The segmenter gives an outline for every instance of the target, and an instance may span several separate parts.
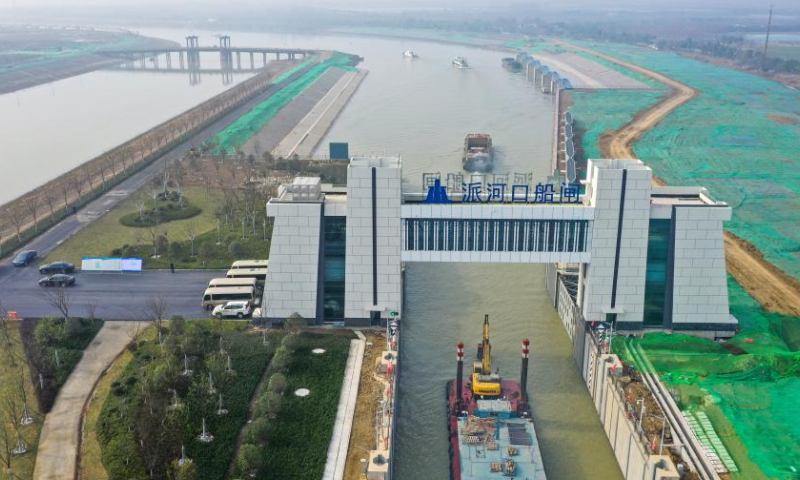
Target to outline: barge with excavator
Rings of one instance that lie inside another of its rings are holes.
[[[484,318],[482,342],[478,346],[478,354],[469,379],[463,379],[464,343],[457,344],[457,379],[447,382],[449,448],[450,452],[450,480],[488,480],[506,478],[533,480],[547,480],[531,414],[529,399],[526,390],[529,348],[530,343],[527,339],[523,341],[521,382],[501,378],[498,370],[492,372],[491,345],[489,339],[490,328],[488,314]]]

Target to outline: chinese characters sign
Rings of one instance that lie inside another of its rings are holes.
[[[532,186],[528,183],[521,183],[526,180],[518,174],[514,176],[516,182],[521,179],[520,183],[507,184],[507,175],[496,175],[491,183],[487,183],[471,181],[467,183],[462,181],[458,188],[453,184],[448,174],[448,187],[442,186],[439,178],[424,178],[424,183],[427,187],[427,195],[423,203],[434,204],[440,204],[453,203],[453,199],[448,197],[448,192],[461,191],[461,203],[519,203],[550,204],[557,203],[574,204],[581,203],[580,194],[580,185],[576,183],[562,183],[558,185],[551,183],[538,183]]]

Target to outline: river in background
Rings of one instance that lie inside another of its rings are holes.
[[[4,186],[0,191],[0,205],[5,203],[116,146],[224,91],[253,74],[234,74],[232,83],[225,85],[220,74],[203,73],[198,84],[191,85],[188,73],[137,72],[102,70],[79,75],[0,96],[0,144],[3,150],[0,160],[0,178],[4,178]],[[218,57],[212,54],[202,60],[204,66],[214,67],[214,61],[218,66]],[[177,64],[177,55],[173,60]]]
[[[444,385],[455,374],[454,345],[463,339],[469,356],[474,355],[484,313],[491,314],[494,363],[510,378],[519,377],[521,338],[532,339],[531,372],[528,387],[533,399],[533,412],[548,477],[552,480],[585,478],[616,479],[621,475],[571,355],[568,337],[545,294],[543,265],[499,265],[409,264],[406,271],[406,302],[403,323],[396,474],[400,480],[443,480],[449,477],[448,468]],[[424,172],[460,173],[464,135],[473,132],[491,133],[496,150],[496,172],[533,173],[535,181],[544,181],[550,168],[554,101],[500,66],[502,52],[414,40],[381,39],[355,36],[320,36],[224,32],[232,36],[232,45],[335,49],[362,56],[369,73],[317,151],[326,154],[328,141],[350,142],[351,153],[402,155],[405,189],[418,189]],[[39,104],[26,100],[25,114],[16,113],[23,137],[0,137],[15,155],[0,158],[0,175],[23,175],[33,186],[142,131],[193,104],[178,108],[166,92],[182,97],[199,91],[180,76],[170,88],[165,79],[140,73],[98,72],[38,87]],[[199,34],[201,46],[217,43],[216,33],[145,29],[142,34],[183,42],[184,35]],[[466,56],[473,68],[462,71],[450,65],[454,56]],[[402,59],[402,51],[414,49],[421,57],[414,61]],[[86,149],[70,155],[71,165],[58,152],[76,150],[80,143]],[[72,81],[96,87],[74,87],[70,94],[62,84]],[[0,103],[0,126],[7,122],[5,108]],[[106,112],[105,123],[96,121],[97,109]],[[57,138],[45,149],[41,138]],[[90,104],[94,115],[77,107]],[[127,95],[138,100],[120,104]],[[53,114],[60,120],[39,121]],[[71,129],[72,134],[63,136],[59,129]],[[33,168],[16,163],[37,162]],[[203,85],[221,85],[213,79]]]

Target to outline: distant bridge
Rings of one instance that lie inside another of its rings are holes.
[[[120,59],[121,63],[111,69],[121,70],[175,73],[189,72],[198,77],[191,82],[198,83],[200,73],[222,73],[227,79],[231,73],[257,72],[266,68],[269,62],[267,57],[274,55],[276,60],[284,59],[293,60],[300,58],[306,58],[318,51],[308,49],[256,47],[231,47],[230,36],[220,36],[220,46],[200,47],[198,36],[187,36],[186,47],[146,49],[112,50],[100,50],[97,54]],[[201,66],[201,53],[215,53],[219,55],[219,64],[210,68]],[[249,62],[242,63],[242,54],[249,57]],[[257,57],[261,57],[261,62],[257,61]]]

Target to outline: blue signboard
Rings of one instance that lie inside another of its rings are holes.
[[[548,183],[539,183],[532,187],[528,184],[513,184],[509,186],[506,182],[494,182],[485,184],[479,182],[461,183],[461,203],[531,203],[536,204],[559,203],[574,204],[581,203],[580,194],[580,185],[576,183],[561,183],[556,189],[556,184]],[[433,184],[428,186],[428,191],[423,203],[430,204],[446,204],[453,203],[452,199],[448,197],[447,187],[442,186],[439,178],[433,178]]]

